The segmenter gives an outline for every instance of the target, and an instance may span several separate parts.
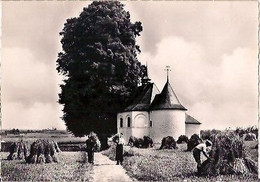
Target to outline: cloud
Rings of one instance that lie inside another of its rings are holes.
[[[2,53],[3,58],[2,67],[3,82],[2,86],[3,90],[2,97],[3,95],[3,102],[8,101],[16,102],[20,102],[24,104],[31,104],[35,102],[44,102],[42,103],[51,102],[57,102],[57,93],[59,89],[58,84],[59,78],[55,69],[55,62],[51,66],[43,63],[35,61],[36,57],[34,57],[30,50],[21,48],[3,48]]]
[[[60,91],[59,84],[62,78],[58,76],[55,69],[55,62],[51,65],[47,65],[41,62],[37,62],[30,50],[21,48],[3,48],[2,53],[3,58],[2,65],[2,113],[3,127],[19,127],[24,128],[28,127],[31,128],[35,127],[37,128],[54,126],[55,127],[64,128],[64,125],[61,120],[61,106],[57,103],[58,99],[58,94]]]
[[[194,96],[198,96],[201,92],[203,87],[207,86],[210,79],[206,76],[211,74],[209,70],[211,66],[205,59],[205,52],[202,47],[202,46],[194,42],[190,42],[181,37],[166,37],[156,45],[157,49],[156,51],[157,53],[156,55],[152,55],[148,53],[143,53],[139,55],[140,60],[144,62],[147,61],[149,70],[149,74],[152,80],[156,83],[159,88],[162,88],[165,83],[166,79],[166,73],[164,70],[166,65],[171,66],[171,72],[169,73],[170,77],[170,81],[178,93],[178,90],[185,90],[186,94],[182,96],[186,97],[185,95]],[[193,80],[197,80],[194,83]],[[183,95],[181,93],[177,95]],[[185,100],[189,100],[188,98]],[[200,87],[197,86],[200,85]]]
[[[9,129],[13,128],[26,129],[37,129],[50,128],[54,127],[60,129],[65,129],[65,126],[63,122],[60,118],[62,115],[61,110],[61,106],[55,104],[47,103],[34,103],[31,108],[25,107],[22,103],[14,102],[7,102],[3,104],[2,111],[3,124],[2,127],[5,128]]]
[[[3,17],[2,21],[3,29],[2,28],[3,36],[2,43],[3,47],[20,47],[30,49],[32,54],[36,57],[35,62],[42,62],[46,64],[52,64],[52,62],[55,62],[59,51],[61,51],[61,42],[60,44],[61,37],[58,33],[62,31],[66,19],[78,16],[81,11],[82,11],[84,6],[86,6],[91,2],[59,2],[55,1],[51,2],[26,2],[21,1],[19,2],[3,2]]]
[[[231,125],[249,125],[256,124],[257,118],[257,35],[258,20],[257,2],[189,2],[167,1],[157,2],[137,1],[135,2],[124,2],[126,9],[130,11],[132,22],[141,21],[144,29],[137,43],[141,45],[142,53],[138,56],[144,64],[148,62],[149,74],[161,91],[166,79],[165,65],[171,65],[170,82],[182,104],[189,109],[188,113],[205,124],[205,126],[223,127]],[[60,89],[58,85],[62,79],[55,70],[57,55],[61,50],[60,38],[59,34],[67,18],[75,17],[92,1],[86,2],[55,1],[51,2],[3,2],[2,33],[2,78],[3,126],[8,127],[18,126],[25,127],[48,127],[54,126],[65,127],[60,119],[61,113],[61,106],[57,104],[58,96]]]
[[[148,63],[149,75],[161,91],[166,79],[166,73],[164,69],[166,65],[171,65],[170,80],[171,84],[180,100],[183,105],[188,108],[188,112],[204,124],[202,128],[210,128],[214,127],[223,129],[229,127],[255,125],[257,124],[257,50],[237,47],[231,54],[223,54],[218,64],[213,63],[207,59],[206,50],[199,44],[194,42],[188,41],[182,37],[166,37],[156,45],[156,54],[152,56],[149,52],[145,52],[139,55],[139,59]]]
[[[139,43],[142,45],[141,48],[144,52],[148,52],[153,55],[157,54],[157,50],[156,46],[164,37],[185,37],[186,41],[199,43],[208,54],[207,61],[217,64],[223,53],[230,54],[236,46],[257,48],[257,38],[258,16],[257,2],[207,2],[203,1],[199,2],[170,1],[156,2],[141,2],[128,2],[127,6],[132,16],[132,21],[141,21],[143,24],[143,31]]]

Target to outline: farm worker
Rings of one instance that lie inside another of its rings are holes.
[[[116,158],[117,164],[118,166],[120,162],[121,165],[123,161],[123,146],[125,143],[125,139],[124,141],[123,134],[121,133],[118,134],[118,139],[116,141]]]
[[[94,164],[94,152],[96,145],[96,140],[94,136],[92,136],[91,132],[90,135],[89,135],[87,140],[86,141],[87,148],[88,158],[88,162],[92,164]]]
[[[207,153],[211,150],[212,142],[210,140],[206,140],[206,142],[205,143],[201,143],[196,146],[193,150],[193,156],[194,158],[197,163],[198,176],[199,174],[200,176],[201,170],[201,161],[200,156],[201,152],[204,154],[207,159],[209,159],[209,157]]]

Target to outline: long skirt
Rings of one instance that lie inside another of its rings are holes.
[[[118,144],[116,147],[116,160],[117,162],[121,162],[122,164],[123,158],[123,145],[122,144]]]

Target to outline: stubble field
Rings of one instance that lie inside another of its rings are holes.
[[[128,146],[124,146],[125,156],[123,166],[129,175],[139,181],[253,181],[258,181],[256,175],[227,175],[211,177],[199,177],[195,175],[196,169],[196,165],[191,152],[186,152],[186,144],[178,144],[178,149],[174,150],[158,150],[159,146],[155,146],[154,148],[144,149],[132,148]],[[87,158],[83,152],[63,152],[58,154],[59,163],[43,164],[26,164],[25,161],[17,160],[10,161],[6,160],[8,153],[6,152],[1,152],[1,166],[2,180],[5,181],[93,181],[93,166],[83,162]],[[257,163],[258,153],[257,149],[253,149],[257,142],[255,141],[245,142],[246,150],[251,158]],[[50,139],[69,142],[79,140],[72,137],[66,136],[56,135],[48,135]],[[115,159],[115,149],[113,146],[102,153],[108,156],[113,160]],[[39,135],[31,137],[29,135],[24,137],[24,140],[29,142],[39,138],[45,138],[45,134],[39,134]],[[20,139],[16,137],[6,137],[5,141],[17,141]]]
[[[203,181],[208,181],[206,182],[215,181],[258,181],[256,175],[224,175],[205,177],[199,177],[195,175],[196,169],[196,163],[193,157],[191,152],[186,152],[186,144],[179,144],[178,146],[179,148],[175,150],[157,150],[158,147],[147,149],[141,149],[128,147],[124,147],[125,152],[125,156],[123,166],[126,170],[129,175],[140,181]],[[253,149],[257,142],[246,142],[247,151],[253,160],[257,161],[258,152],[257,149]],[[103,154],[107,155],[110,159],[114,160],[115,154],[115,147],[112,146],[111,148],[103,152]]]
[[[8,153],[6,152],[1,152],[1,156],[2,160],[1,165],[1,171],[2,181],[91,181],[93,172],[93,166],[87,163],[83,163],[85,158],[84,153],[80,152],[63,152],[58,154],[59,162],[57,163],[32,164],[26,164],[24,160],[16,160],[10,161],[6,160]]]

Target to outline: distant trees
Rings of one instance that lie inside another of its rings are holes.
[[[13,128],[13,129],[9,131],[10,134],[19,135],[20,133],[19,129],[17,129]]]
[[[137,59],[137,53],[141,51],[135,40],[142,30],[141,22],[130,23],[130,14],[123,9],[124,5],[116,1],[95,1],[85,8],[82,13],[77,18],[71,18],[67,20],[62,31],[60,32],[63,51],[58,54],[57,65],[57,70],[60,74],[65,76],[64,82],[61,86],[61,92],[59,95],[59,103],[64,105],[63,112],[63,118],[68,130],[72,132],[77,136],[81,136],[91,131],[99,133],[112,133],[116,131],[116,113],[120,111],[125,107],[130,95],[131,91],[136,88],[141,79],[144,75],[144,68]]]

